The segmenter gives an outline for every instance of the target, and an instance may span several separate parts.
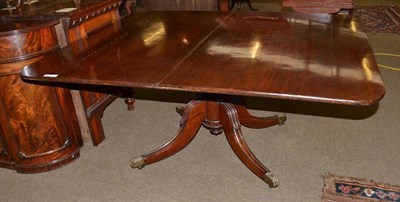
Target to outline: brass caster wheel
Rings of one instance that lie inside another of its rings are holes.
[[[279,124],[279,125],[283,125],[286,121],[287,119],[285,114],[279,114],[281,115],[276,115],[278,116]]]
[[[265,181],[271,188],[275,188],[279,186],[279,182],[277,178],[270,172],[269,172],[265,174]]]
[[[136,158],[131,160],[130,162],[130,166],[135,169],[135,168],[142,169],[145,165],[144,158],[142,157],[138,157]]]

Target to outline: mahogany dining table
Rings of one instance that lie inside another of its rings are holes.
[[[256,157],[245,142],[241,127],[260,128],[283,124],[286,120],[286,115],[277,115],[269,117],[255,117],[248,112],[243,97],[248,96],[268,99],[301,101],[356,106],[368,106],[377,104],[384,95],[385,89],[375,58],[365,33],[360,30],[359,21],[348,15],[254,12],[172,11],[142,12],[122,19],[122,29],[103,43],[84,48],[78,44],[51,52],[38,61],[23,68],[20,74],[24,81],[41,85],[52,85],[70,88],[80,86],[128,87],[134,89],[149,89],[182,91],[198,93],[198,98],[188,103],[181,111],[180,128],[176,136],[167,143],[151,152],[131,159],[131,168],[141,168],[169,157],[183,149],[195,136],[202,125],[214,135],[224,133],[231,147],[240,160],[256,175],[271,187],[278,187],[278,179]]]

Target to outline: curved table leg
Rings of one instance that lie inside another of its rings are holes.
[[[272,126],[279,124],[280,125],[284,124],[286,120],[286,115],[282,114],[283,115],[277,115],[269,117],[256,117],[251,115],[248,111],[246,107],[242,105],[235,104],[234,106],[238,114],[239,120],[241,124],[249,128],[264,128]]]
[[[151,152],[138,157],[134,159],[130,162],[132,168],[137,168],[141,169],[146,165],[154,163],[162,160],[171,156],[175,154],[181,150],[188,145],[197,133],[202,123],[205,119],[206,111],[206,106],[205,101],[191,101],[186,107],[182,118],[180,123],[181,127],[176,136],[167,143],[166,144]]]
[[[226,137],[231,147],[240,160],[244,163],[249,170],[250,170],[261,179],[267,183],[271,187],[278,187],[278,181],[276,177],[256,158],[249,148],[245,141],[242,133],[240,124],[237,112],[233,104],[227,103],[220,103],[220,112],[221,120]]]

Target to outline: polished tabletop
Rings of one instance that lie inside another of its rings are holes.
[[[72,46],[53,52],[37,62],[27,66],[22,70],[21,75],[24,80],[63,83],[87,84],[173,90],[286,99],[352,105],[367,105],[376,104],[383,96],[385,91],[382,79],[374,56],[365,33],[361,31],[357,20],[348,15],[248,12],[150,12],[126,17],[122,22],[122,30],[103,43],[84,48],[79,41]]]

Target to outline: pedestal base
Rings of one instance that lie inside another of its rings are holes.
[[[254,128],[263,128],[283,124],[286,120],[286,115],[267,117],[263,118],[250,115],[245,106],[241,104],[234,104],[219,96],[211,96],[211,99],[201,100],[194,100],[187,104],[182,113],[182,118],[180,122],[180,129],[175,137],[166,144],[151,152],[140,156],[131,160],[131,167],[140,169],[147,165],[160,161],[175,154],[187,146],[196,135],[199,129],[202,125],[209,129],[212,135],[219,135],[223,131],[232,149],[245,166],[261,179],[267,183],[271,187],[278,187],[278,180],[253,154],[245,141],[241,129],[241,124],[247,127]]]

